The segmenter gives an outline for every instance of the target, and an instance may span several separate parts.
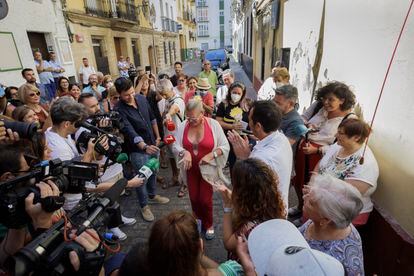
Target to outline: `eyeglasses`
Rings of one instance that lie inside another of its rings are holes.
[[[38,91],[39,92],[31,93],[28,95],[31,96],[29,97],[40,96],[40,92]]]
[[[185,80],[183,79],[179,79],[178,82],[185,82]]]
[[[211,63],[206,63],[203,65],[211,65]]]
[[[120,98],[119,96],[115,96],[113,97],[112,98],[112,99],[117,100],[121,99]]]

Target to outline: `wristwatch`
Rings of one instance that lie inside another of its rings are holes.
[[[141,149],[145,152],[148,147],[148,145],[146,143],[143,148]]]
[[[181,159],[184,155],[186,150],[181,150],[183,151],[179,152],[179,154],[178,154]]]

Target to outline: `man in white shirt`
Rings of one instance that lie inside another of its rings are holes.
[[[85,119],[88,115],[84,106],[74,101],[68,97],[62,97],[55,101],[51,108],[50,112],[53,126],[46,131],[45,134],[49,149],[51,150],[51,156],[53,159],[58,158],[64,161],[71,160],[75,158],[83,162],[93,162],[95,158],[99,159],[101,157],[98,153],[94,152],[95,144],[91,141],[89,141],[87,151],[82,155],[80,155],[72,138],[71,135],[77,131],[76,123],[77,123]],[[74,208],[82,198],[82,194],[77,194],[64,193],[65,200],[64,210],[70,210]],[[88,186],[87,191],[90,192],[102,192],[110,188],[114,183],[105,182],[107,183],[100,183],[97,187]],[[142,179],[134,178],[128,181],[128,186],[133,187],[142,185],[143,181]],[[110,230],[121,239],[126,239],[126,235],[117,227]],[[100,143],[103,148],[108,149],[108,142],[106,137]]]
[[[88,86],[89,76],[96,73],[96,71],[94,67],[89,65],[89,62],[87,58],[83,58],[82,60],[83,64],[80,68],[79,70],[80,80],[82,82],[83,86],[84,87]]]
[[[293,158],[291,145],[285,135],[278,130],[280,126],[282,118],[282,114],[280,110],[273,101],[258,101],[253,104],[249,114],[249,126],[258,141],[251,151],[247,137],[243,138],[234,130],[228,132],[228,138],[233,147],[234,153],[238,159],[256,158],[261,160],[271,167],[278,177],[280,185],[279,190],[284,201],[286,213],[288,209],[288,198]]]
[[[119,59],[117,66],[118,66],[119,72],[121,77],[129,78],[128,70],[129,68],[129,63],[126,62],[123,56],[120,56]]]
[[[218,106],[222,101],[226,99],[229,87],[230,87],[230,85],[234,83],[235,79],[234,72],[229,69],[228,69],[223,72],[223,79],[224,85],[219,88],[218,88],[216,96],[216,106]]]

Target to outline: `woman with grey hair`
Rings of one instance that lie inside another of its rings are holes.
[[[173,151],[180,159],[179,163],[183,182],[187,183],[188,187],[191,204],[194,215],[201,221],[202,227],[206,232],[205,239],[213,239],[214,235],[212,198],[213,194],[213,187],[208,182],[204,180],[200,171],[200,165],[209,164],[217,166],[217,170],[222,170],[226,163],[230,147],[226,137],[219,123],[215,120],[204,116],[204,109],[201,101],[197,99],[190,99],[186,106],[186,115],[187,119],[178,127],[176,135],[176,141],[173,145]]]
[[[348,275],[364,275],[362,244],[360,236],[358,232],[351,222],[356,217],[357,217],[363,206],[360,192],[354,187],[345,183],[341,180],[329,175],[315,175],[311,180],[309,185],[304,188],[304,207],[303,209],[304,215],[310,219],[303,225],[299,229],[309,244],[311,248],[321,251],[334,257],[342,263]]]

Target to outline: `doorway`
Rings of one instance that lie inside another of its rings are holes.
[[[105,54],[104,47],[104,43],[103,39],[97,38],[92,38],[92,44],[96,62],[97,68],[97,70],[103,73],[104,75],[109,74],[109,64],[107,56]]]
[[[43,59],[46,60],[48,59],[48,53],[49,53],[46,42],[44,33],[31,32],[27,32],[31,49],[32,51],[32,55],[35,51],[39,51],[42,55]]]

